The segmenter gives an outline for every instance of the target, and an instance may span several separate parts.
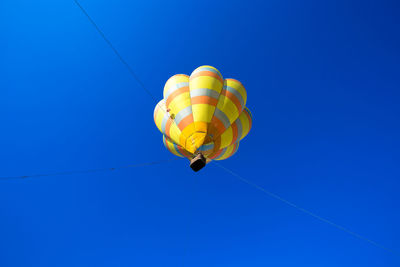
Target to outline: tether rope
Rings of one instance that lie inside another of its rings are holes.
[[[168,111],[161,105],[159,105],[157,98],[153,95],[151,91],[146,88],[144,84],[139,78],[137,74],[135,73],[133,69],[128,63],[121,55],[112,43],[106,36],[104,33],[91,17],[88,13],[79,2],[78,0],[74,0],[75,3],[90,22],[95,28],[96,30],[113,51],[118,58],[123,64],[127,69],[131,75],[146,93],[151,97],[152,97],[156,104],[158,106],[169,115]],[[170,117],[174,123],[176,123],[175,118],[170,116]],[[193,144],[193,139],[191,136],[191,140]],[[186,139],[188,138],[181,133]],[[197,145],[195,149],[198,149]]]
[[[111,171],[122,169],[138,167],[154,165],[173,161],[178,159],[180,158],[172,158],[174,159],[156,161],[144,163],[132,164],[123,166],[107,168],[90,169],[86,170],[68,171],[49,173],[42,174],[28,175],[18,176],[0,177],[0,180],[10,180],[21,179],[34,178],[41,177],[56,176],[63,175],[82,174]]]
[[[98,33],[100,34],[103,39],[109,46],[113,51],[118,58],[123,64],[127,69],[131,75],[141,87],[149,96],[153,98],[153,99],[156,103],[158,102],[156,97],[151,93],[151,91],[146,88],[144,84],[139,78],[132,68],[127,62],[121,55],[111,42],[105,35],[103,32],[90,16],[80,3],[76,0],[74,0],[75,4],[79,7],[82,12],[87,18],[90,22],[95,28]]]
[[[277,195],[254,183],[246,179],[240,175],[225,167],[215,161],[213,161],[217,166],[234,176],[243,182],[254,187],[259,190],[271,197],[280,201],[300,211],[313,217],[318,220],[328,224],[359,239],[367,242],[375,246],[385,250],[395,255],[400,256],[399,252],[392,249],[386,247],[370,239],[352,231],[327,219],[320,216],[312,212],[297,205],[292,202],[287,200],[282,197]]]

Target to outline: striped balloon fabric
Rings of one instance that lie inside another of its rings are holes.
[[[200,154],[209,160],[221,160],[231,157],[237,150],[240,142],[250,131],[252,120],[251,113],[246,107],[247,93],[241,82],[234,79],[224,79],[219,71],[211,66],[202,66],[194,70],[190,76],[179,74],[172,76],[166,83],[164,89],[164,98],[156,106],[154,112],[154,120],[158,128],[163,134],[163,142],[167,149],[176,156],[192,159],[195,155]]]

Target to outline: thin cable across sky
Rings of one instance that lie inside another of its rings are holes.
[[[22,179],[35,178],[53,176],[67,175],[78,174],[83,174],[100,172],[104,172],[117,170],[130,168],[148,166],[155,165],[159,164],[173,161],[178,159],[179,158],[174,158],[172,159],[155,161],[128,165],[116,167],[102,168],[95,169],[79,170],[67,171],[48,173],[29,175],[16,176],[0,177],[0,180],[11,180]]]
[[[261,191],[269,196],[282,202],[304,213],[313,217],[318,220],[328,224],[359,239],[367,242],[375,246],[385,250],[400,257],[400,253],[396,251],[386,247],[370,239],[352,231],[327,219],[320,216],[308,210],[301,207],[296,204],[281,197],[250,181],[240,175],[229,169],[214,161],[213,161],[218,167],[224,170],[240,180],[245,183]]]

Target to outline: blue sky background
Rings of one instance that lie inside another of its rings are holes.
[[[277,1],[106,1],[80,0],[82,4],[152,93],[161,100],[164,83],[172,74],[189,73],[205,63],[217,67],[226,78],[231,77],[242,81],[248,92],[248,105],[254,117],[253,128],[234,157],[221,163],[244,177],[297,204],[390,248],[400,251],[399,189],[400,185],[400,91],[400,31],[399,4],[394,1]],[[400,257],[355,238],[282,203],[243,183],[212,164],[198,173],[191,172],[185,159],[148,167],[141,167],[110,172],[6,181],[0,182],[0,266],[255,266],[400,266]],[[173,158],[164,147],[152,117],[155,102],[141,89],[72,0],[56,1],[33,1],[1,0],[0,8],[0,176],[9,176],[118,166]]]

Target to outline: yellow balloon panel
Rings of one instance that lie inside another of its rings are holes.
[[[213,117],[208,129],[208,133],[212,138],[216,138],[228,129],[233,122],[238,118],[240,114],[243,110],[246,104],[247,96],[246,92],[243,86],[239,81],[232,79],[225,79],[223,89],[221,92]]]
[[[217,142],[221,145],[216,149],[220,148],[224,148],[230,145],[243,139],[249,132],[251,128],[252,120],[251,114],[247,107],[246,107],[235,122],[219,137],[220,142]]]
[[[222,76],[216,68],[209,66],[201,66],[194,71],[190,76],[189,81],[190,94],[194,121],[196,131],[199,132],[207,133],[208,125],[211,121],[216,107],[218,102],[219,96],[222,90],[224,82]]]
[[[180,144],[180,139],[181,141],[182,134],[180,130],[177,126],[173,119],[171,119],[168,113],[165,105],[165,100],[161,100],[156,106],[154,112],[154,120],[157,127],[163,134],[167,136],[177,144]]]

